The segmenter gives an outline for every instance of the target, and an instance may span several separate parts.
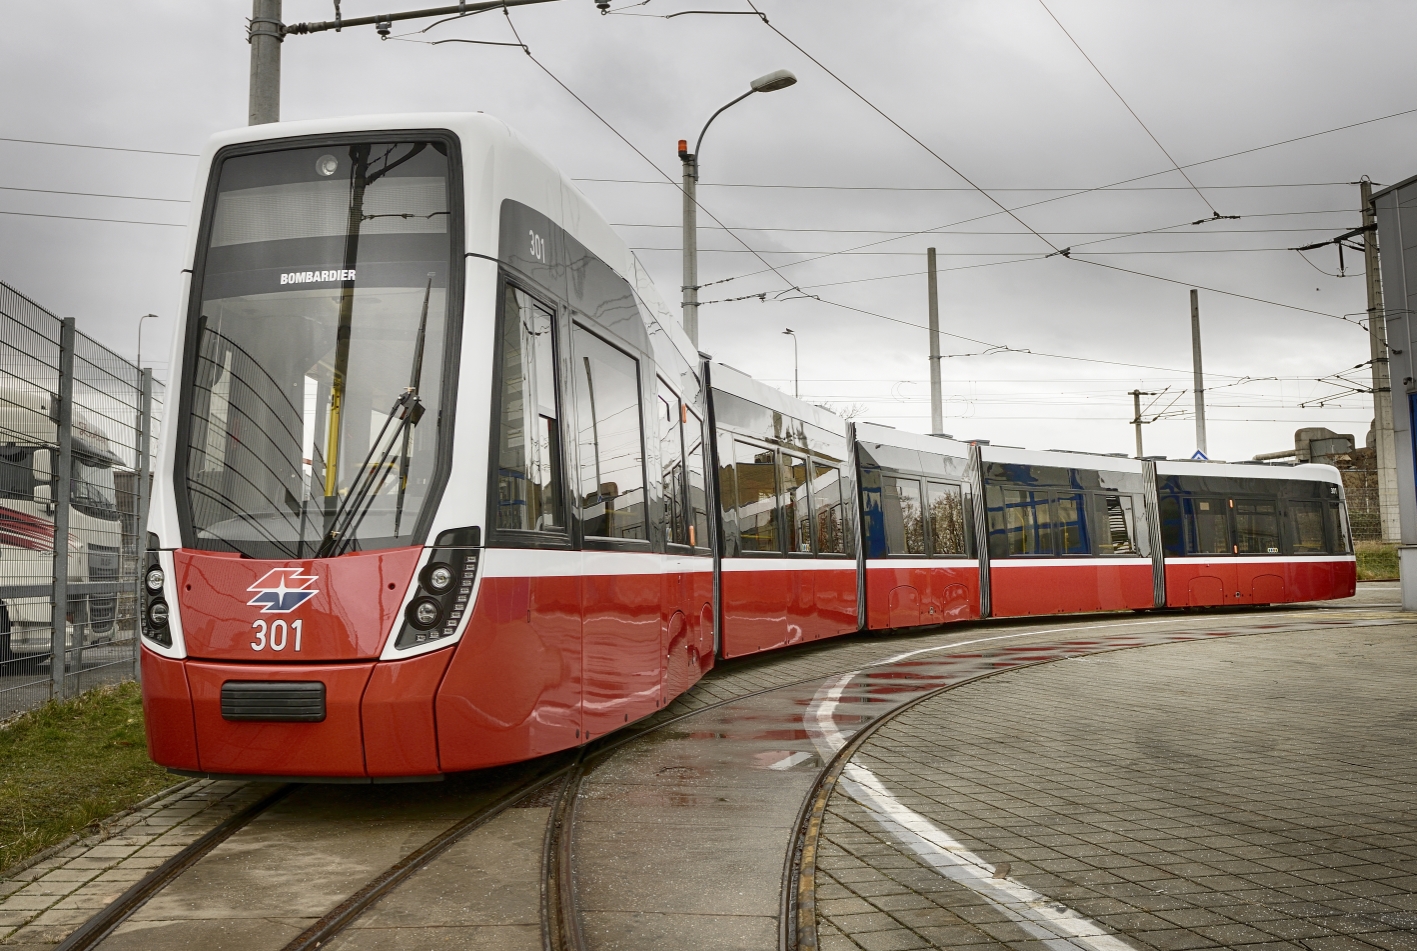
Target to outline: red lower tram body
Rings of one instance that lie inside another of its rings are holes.
[[[610,555],[606,573],[514,575],[527,552],[486,550],[475,606],[462,640],[449,648],[400,660],[381,660],[378,637],[361,642],[358,630],[388,630],[413,573],[417,549],[343,558],[338,562],[256,562],[178,551],[178,579],[197,579],[210,600],[182,605],[188,658],[174,660],[143,650],[142,672],[150,751],[155,761],[174,769],[205,774],[369,778],[425,777],[519,761],[574,747],[651,714],[695,683],[714,663],[713,571],[704,559],[682,559],[681,570],[626,571],[626,559],[660,562],[660,556]],[[752,562],[722,571],[722,658],[738,657],[858,631],[856,564],[754,567]],[[351,591],[314,616],[333,619],[347,634],[327,656],[293,658],[290,662],[249,662],[250,627],[223,621],[238,613],[222,606],[218,588],[245,593],[252,577],[277,566],[328,577],[331,592]],[[1352,595],[1357,577],[1353,559],[1228,559],[1166,564],[1167,607],[1179,608],[1312,601]],[[993,617],[1135,610],[1154,607],[1151,563],[1099,565],[1054,563],[991,568]],[[980,568],[914,562],[867,566],[864,611],[867,630],[926,628],[980,618]],[[324,684],[324,718],[318,723],[235,721],[223,717],[221,688],[229,681],[314,681]]]

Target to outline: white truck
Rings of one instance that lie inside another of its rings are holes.
[[[57,417],[52,394],[41,388],[8,381],[0,385],[0,665],[0,675],[15,673],[13,661],[37,662],[51,651],[54,532],[58,480]],[[72,456],[67,563],[70,592],[66,629],[67,648],[95,646],[114,639],[122,558],[123,533],[113,468],[121,463],[93,415],[75,406],[72,415]]]

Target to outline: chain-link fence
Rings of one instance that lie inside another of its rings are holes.
[[[150,453],[161,412],[161,386],[131,363],[91,339],[6,284],[0,282],[0,720],[52,697],[72,696],[98,684],[136,676],[139,575],[145,541],[141,537],[150,480]]]

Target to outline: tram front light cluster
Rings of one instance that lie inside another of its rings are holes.
[[[170,627],[170,607],[164,596],[165,576],[159,560],[159,540],[153,532],[147,534],[146,569],[143,576],[143,606],[141,616],[142,633],[148,639],[165,647],[172,647],[172,635]]]
[[[427,563],[419,573],[417,590],[405,610],[404,619],[395,644],[396,649],[410,649],[439,641],[455,634],[462,621],[470,603],[477,567],[480,543],[480,530],[476,527],[448,531],[440,533]]]

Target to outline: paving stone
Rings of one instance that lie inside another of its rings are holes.
[[[1409,685],[1417,679],[1417,661],[1408,648],[1417,625],[1395,618],[1363,628],[1310,625],[1308,629],[1149,647],[1025,669],[964,685],[915,706],[878,730],[852,760],[870,770],[902,806],[916,812],[1007,877],[1082,915],[1142,950],[1181,951],[1204,948],[1417,951],[1417,784],[1411,783],[1417,751],[1403,725],[1417,716]],[[839,787],[823,827],[823,841],[889,876],[893,882],[935,906],[904,905],[891,909],[894,920],[935,947],[1024,947],[1038,942],[1004,911],[933,869]],[[860,943],[863,934],[894,934],[872,916],[837,914],[824,902],[818,920]],[[859,894],[872,887],[868,869],[855,869],[836,879]]]

